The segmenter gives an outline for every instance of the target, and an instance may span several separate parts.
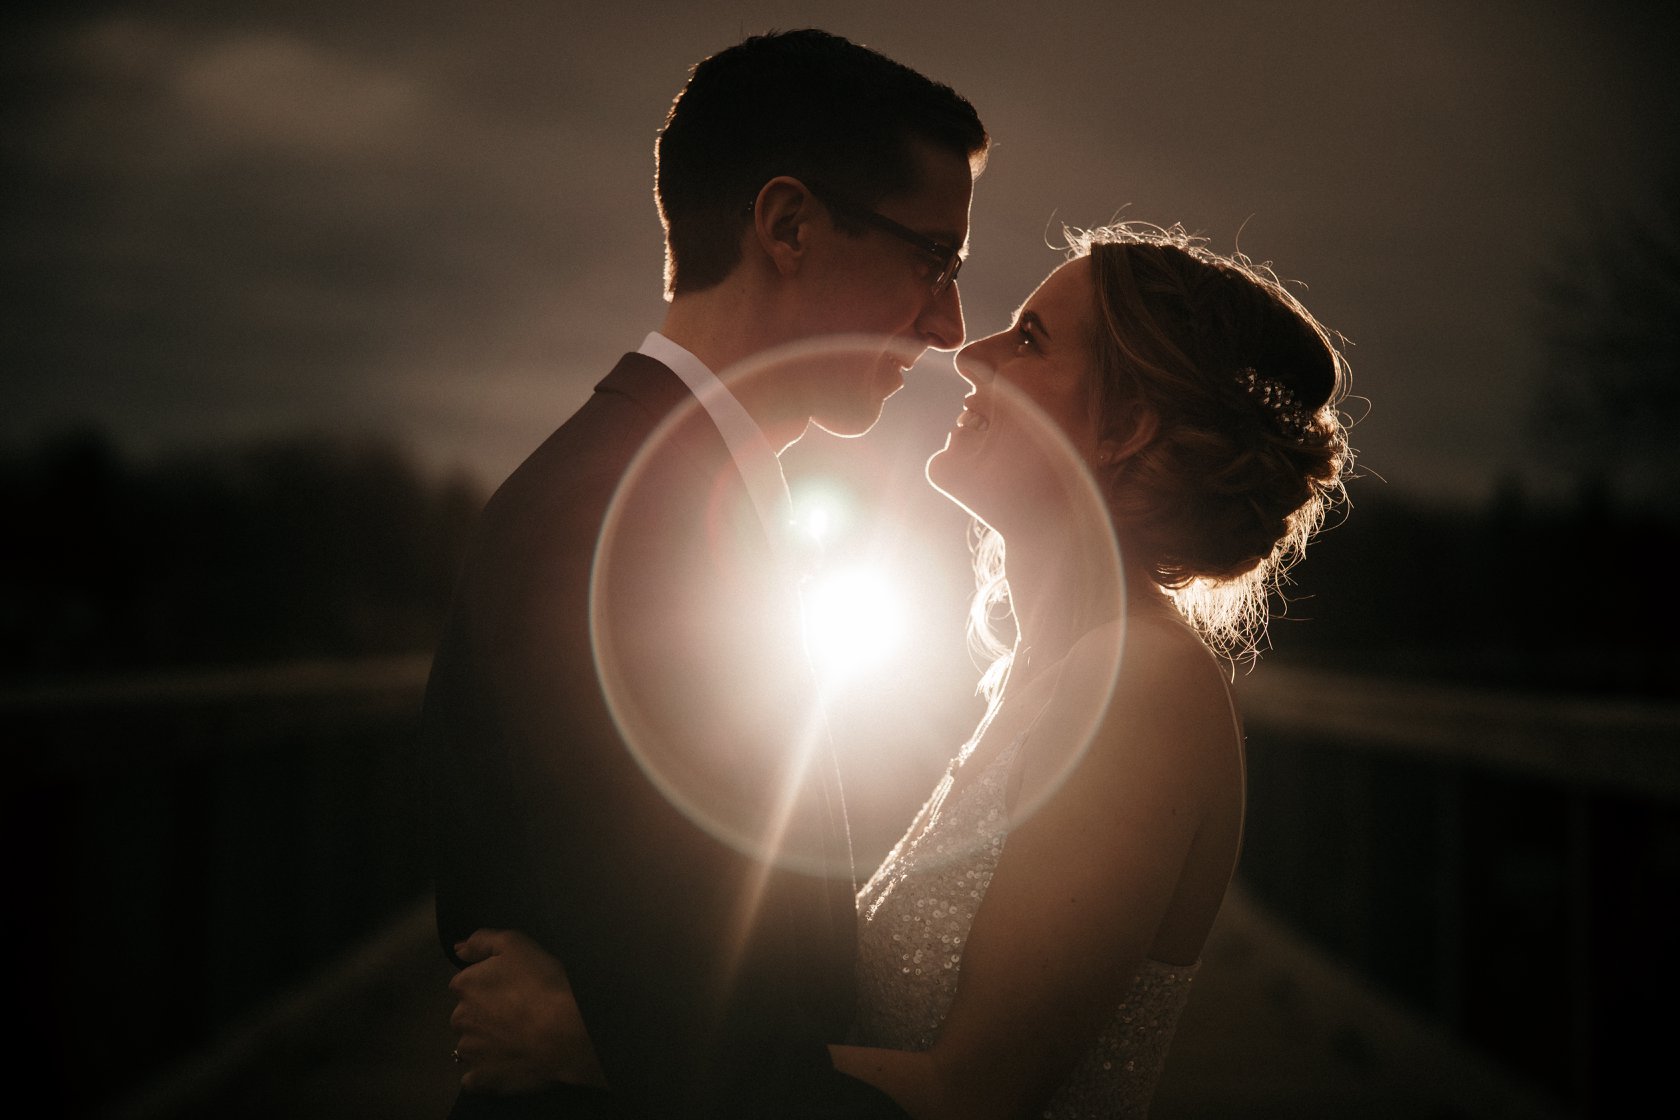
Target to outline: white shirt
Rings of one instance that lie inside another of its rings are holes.
[[[774,551],[785,557],[792,516],[790,496],[779,460],[760,427],[722,381],[694,355],[659,332],[649,332],[637,351],[668,366],[689,388],[722,435],[732,459],[746,483],[747,489]]]

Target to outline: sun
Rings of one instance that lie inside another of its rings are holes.
[[[867,565],[856,565],[821,575],[805,592],[805,615],[807,644],[817,673],[830,684],[847,683],[890,664],[904,644],[908,629],[905,599],[894,581],[881,569]]]

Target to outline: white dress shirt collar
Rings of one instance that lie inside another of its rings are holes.
[[[779,460],[760,427],[717,375],[686,349],[658,332],[649,332],[637,351],[671,368],[695,396],[721,434],[742,476],[767,535],[778,552],[784,547],[791,521],[791,503]]]

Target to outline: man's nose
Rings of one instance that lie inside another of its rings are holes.
[[[965,336],[965,327],[958,284],[954,279],[942,292],[932,295],[918,326],[923,336],[932,348],[945,351],[955,350],[962,346]]]

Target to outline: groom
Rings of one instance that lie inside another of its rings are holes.
[[[847,40],[812,30],[756,36],[697,64],[658,137],[656,194],[666,232],[668,311],[661,326],[598,383],[594,395],[503,484],[484,511],[427,689],[421,737],[431,785],[439,934],[450,953],[478,928],[518,929],[563,963],[611,1092],[559,1085],[532,1097],[463,1092],[455,1116],[900,1117],[890,1099],[832,1069],[825,1044],[843,1039],[852,1007],[853,890],[843,810],[798,629],[797,595],[789,563],[787,493],[776,456],[813,423],[840,436],[865,433],[921,352],[958,347],[964,334],[956,280],[974,181],[989,141],[970,104],[948,88]],[[852,341],[818,356],[799,345],[840,335]]]

